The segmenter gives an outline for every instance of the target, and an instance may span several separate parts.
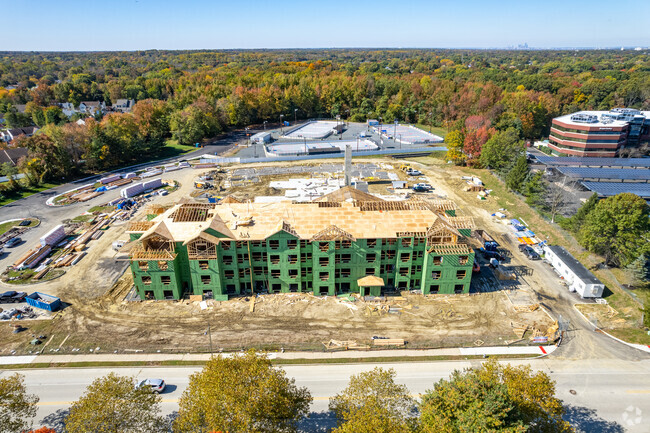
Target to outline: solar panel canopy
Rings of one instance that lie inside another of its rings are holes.
[[[563,157],[541,156],[536,156],[537,160],[547,165],[576,166],[583,166],[587,167],[600,166],[623,167],[650,167],[650,158],[609,158],[587,157]]]
[[[625,183],[603,182],[583,182],[583,185],[590,190],[604,196],[612,196],[626,192],[632,193],[643,198],[650,198],[650,184],[646,183]]]
[[[617,168],[603,168],[581,167],[565,167],[564,166],[556,168],[560,173],[573,178],[609,179],[630,180],[650,180],[650,170],[637,170]]]

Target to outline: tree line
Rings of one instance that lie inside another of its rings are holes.
[[[480,160],[480,148],[494,132],[514,128],[524,140],[547,136],[552,117],[583,109],[607,109],[617,106],[650,109],[650,61],[644,53],[613,51],[524,51],[420,50],[273,50],[268,51],[162,51],[83,53],[13,53],[0,58],[0,108],[9,127],[37,125],[48,139],[34,146],[39,158],[46,156],[50,167],[44,174],[53,178],[62,172],[104,169],[127,163],[143,155],[155,154],[165,139],[176,138],[180,144],[191,144],[229,129],[279,120],[281,115],[302,118],[341,116],[354,122],[374,118],[465,130],[463,139],[469,165]],[[133,99],[155,114],[154,133],[150,137],[145,129],[152,126],[130,113],[115,113],[80,127],[74,135],[66,123],[81,116],[66,119],[57,103],[69,102],[76,106],[82,101],[103,101],[109,105],[121,98]],[[16,108],[25,104],[24,113]]]
[[[192,375],[188,386],[181,396],[178,411],[173,417],[161,416],[161,397],[147,389],[134,386],[134,378],[111,374],[94,380],[80,399],[73,403],[64,421],[64,432],[79,433],[151,433],[171,431],[175,433],[248,432],[268,433],[297,431],[299,422],[309,416],[312,397],[306,388],[297,386],[282,370],[273,366],[268,358],[252,351],[230,357],[212,357],[202,370]],[[347,387],[329,400],[329,407],[336,417],[337,423],[334,433],[458,433],[471,431],[560,433],[574,431],[569,423],[563,420],[564,410],[561,400],[555,397],[555,384],[545,373],[532,371],[529,366],[516,366],[490,361],[478,368],[454,371],[450,378],[437,381],[422,397],[420,402],[415,400],[406,386],[397,383],[395,370],[379,368],[352,376]],[[0,433],[25,432],[31,428],[38,398],[27,393],[22,376],[16,374],[0,380]],[[54,431],[44,427],[29,433],[49,433]]]

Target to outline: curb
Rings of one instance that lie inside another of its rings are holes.
[[[640,350],[647,353],[650,353],[650,345],[646,345],[630,343],[620,339],[608,333],[601,328],[593,325],[579,309],[575,308],[577,304],[573,304],[573,307],[578,314],[580,315],[587,324],[594,327],[594,330],[607,336],[610,338],[635,349]]]

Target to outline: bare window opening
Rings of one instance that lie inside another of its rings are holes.
[[[437,280],[441,278],[441,271],[433,271],[431,275],[432,275],[432,279]]]
[[[350,263],[351,261],[351,254],[347,253],[346,254],[342,254],[340,255],[341,263]]]
[[[415,238],[414,241],[413,245],[416,246],[418,246],[424,243],[424,238]]]
[[[302,248],[306,248],[308,244],[308,241],[306,240],[300,240],[300,247]]]
[[[402,276],[408,276],[409,274],[409,268],[407,267],[400,267],[399,270],[399,274]]]
[[[244,263],[249,261],[248,254],[246,253],[244,254],[238,254],[238,263]]]
[[[318,247],[321,252],[325,252],[329,251],[329,242],[319,242],[318,245]]]
[[[459,256],[459,264],[462,265],[466,265],[468,263],[469,257],[470,256]]]
[[[231,246],[231,241],[223,241],[220,243],[222,250],[230,250]]]
[[[298,243],[298,241],[296,240],[287,240],[287,248],[290,249],[294,249],[297,247]]]
[[[229,255],[224,255],[223,257],[222,255],[222,260],[223,264],[228,265],[232,264],[233,262],[233,257]]]
[[[243,269],[239,269],[239,276],[240,278],[244,278],[250,275],[250,268],[241,268]]]
[[[298,274],[298,270],[296,269],[289,269],[288,272],[289,277],[292,278],[297,278]]]
[[[271,289],[272,293],[277,293],[281,292],[281,284],[277,283],[273,284],[272,283]]]
[[[171,277],[169,276],[161,276],[161,283],[164,285],[170,285],[171,283]]]
[[[280,256],[278,255],[271,255],[270,258],[270,262],[273,264],[279,264],[280,262]]]
[[[202,275],[200,276],[201,280],[201,283],[204,284],[210,284],[211,282],[211,276],[209,275]]]
[[[147,261],[139,261],[138,264],[139,269],[145,271],[149,269],[149,265]]]
[[[244,241],[236,241],[236,248],[245,248],[246,246]]]
[[[435,256],[434,258],[433,256],[433,265],[440,266],[438,265],[442,265],[443,261],[443,257],[439,256]]]
[[[199,268],[203,270],[207,270],[209,268],[209,264],[208,261],[199,261]]]
[[[346,278],[350,276],[351,275],[351,271],[350,268],[344,268],[340,270],[340,274],[342,278]]]
[[[389,250],[387,251],[386,252],[386,259],[394,259],[396,255],[396,251],[394,250]]]
[[[419,289],[420,284],[420,280],[418,279],[415,280],[414,279],[411,287],[415,289]]]
[[[327,281],[329,278],[329,272],[320,272],[319,275],[320,280],[323,281]]]
[[[416,252],[416,258],[419,259],[423,258],[424,254],[424,251],[421,250]]]
[[[231,279],[235,277],[235,275],[234,270],[225,270],[224,273],[224,277],[228,279]]]
[[[368,253],[370,254],[366,254],[366,261],[370,263],[375,262],[376,258],[376,254],[374,253]]]
[[[411,273],[413,274],[420,273],[422,270],[422,266],[420,265],[415,265],[411,267]]]
[[[391,273],[395,271],[394,270],[395,266],[391,264],[387,265],[385,265],[385,269],[387,273]]]
[[[439,293],[440,287],[440,285],[430,285],[429,290],[431,294],[435,294]]]
[[[236,286],[233,284],[228,284],[230,285],[226,285],[226,293],[229,294],[235,294],[236,292]]]
[[[151,300],[155,299],[154,291],[146,291],[144,292],[145,300]]]
[[[365,275],[367,276],[376,274],[375,273],[375,268],[366,268],[365,271]]]
[[[407,289],[408,287],[408,282],[406,281],[400,281],[398,284],[398,289]]]
[[[328,266],[329,264],[329,258],[327,257],[320,257],[319,260],[319,265],[322,266]]]
[[[339,240],[335,242],[335,249],[341,249],[350,248],[351,246],[351,241],[349,240]]]
[[[386,242],[387,245],[394,245],[396,243],[396,239],[387,239]]]
[[[144,285],[151,285],[151,281],[152,281],[150,276],[143,276],[142,275],[141,280]]]
[[[252,255],[252,260],[255,261],[261,261],[263,256],[261,252],[253,252]]]
[[[301,268],[301,275],[302,277],[306,277],[307,275],[307,268]]]
[[[308,260],[312,260],[312,253],[301,253],[301,262],[304,263],[308,261]]]
[[[411,238],[403,238],[401,241],[402,247],[410,247],[412,242]]]
[[[400,256],[400,260],[403,262],[407,262],[409,261],[411,256],[410,253],[401,253]]]
[[[163,290],[163,295],[164,299],[170,300],[174,298],[173,295],[173,291],[169,290],[165,290],[164,292]]]
[[[289,265],[290,264],[296,264],[298,261],[298,256],[296,255],[288,255],[287,257]]]
[[[328,286],[320,286],[319,289],[319,295],[323,296],[328,295],[329,291],[329,290]]]
[[[275,250],[279,249],[279,240],[272,240],[268,241],[269,248]]]
[[[281,270],[277,269],[273,269],[272,271],[271,269],[271,277],[274,278],[280,278],[281,276]]]
[[[464,290],[464,285],[460,284],[454,286],[454,293],[457,294],[461,294]]]
[[[371,248],[375,248],[377,244],[377,239],[367,239],[366,242],[367,247]]]
[[[466,276],[466,270],[458,270],[456,274],[456,278],[459,279],[464,279]]]
[[[256,275],[263,275],[264,273],[264,268],[262,267],[254,267],[253,269],[253,273]]]
[[[159,270],[164,271],[168,270],[168,262],[166,261],[158,261],[158,266]]]
[[[299,284],[293,283],[289,285],[289,291],[292,292],[298,292],[298,285]]]

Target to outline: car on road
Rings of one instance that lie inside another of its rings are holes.
[[[0,303],[15,303],[24,302],[26,296],[26,292],[7,291],[1,294],[0,295]]]
[[[16,237],[9,239],[5,244],[6,247],[13,247],[17,245],[22,241],[20,237]]]
[[[162,392],[165,388],[165,381],[161,379],[145,379],[138,383],[137,388],[149,388],[153,393],[158,394]]]
[[[527,258],[531,260],[540,260],[540,256],[539,255],[533,248],[529,246],[525,246],[522,251]]]

